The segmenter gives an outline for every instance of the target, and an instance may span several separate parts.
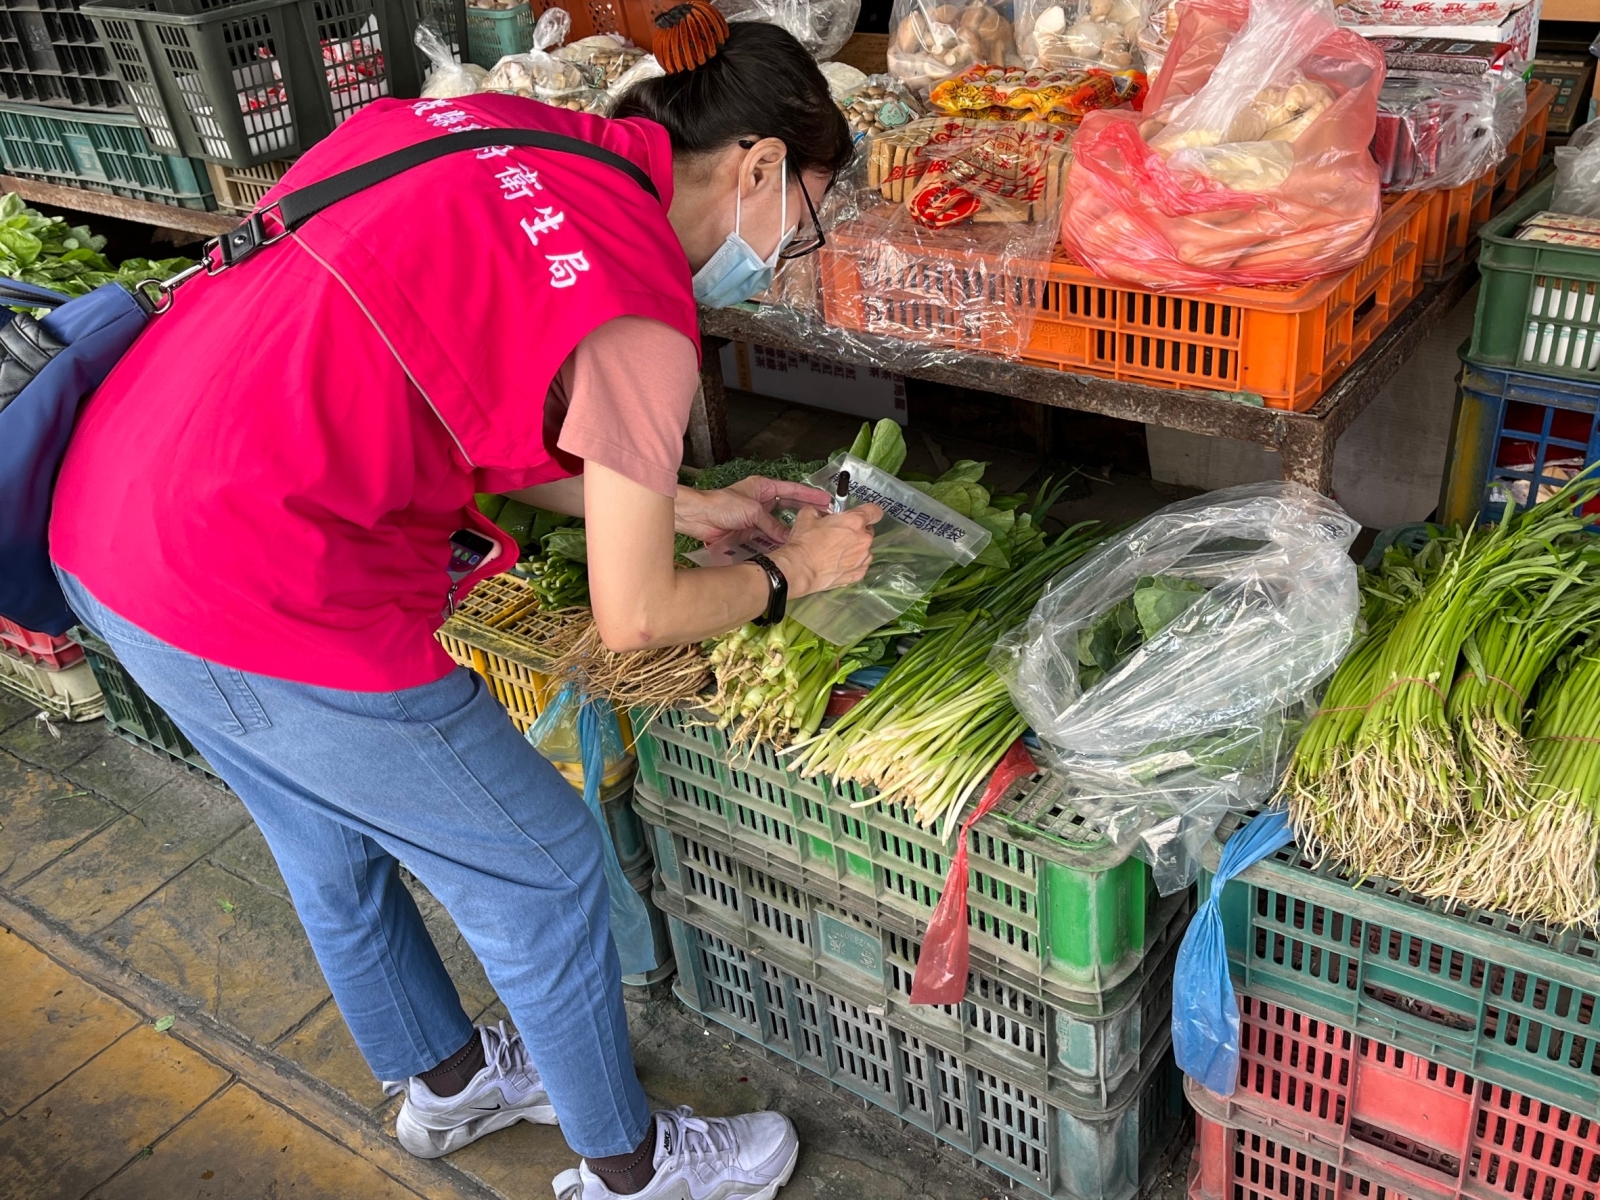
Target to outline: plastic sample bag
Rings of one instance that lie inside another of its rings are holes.
[[[1086,116],[1074,146],[1062,223],[1062,244],[1098,274],[1152,289],[1180,291],[1297,282],[1350,269],[1370,251],[1382,212],[1377,169],[1370,152],[1384,67],[1382,55],[1355,33],[1339,28],[1329,0],[1186,0],[1179,8],[1179,27],[1143,115],[1103,111]]]
[[[1039,738],[1041,756],[1062,777],[1068,803],[1119,845],[1151,863],[1159,889],[1167,895],[1194,880],[1196,852],[1228,811],[1260,804],[1274,792],[1319,684],[1331,674],[1351,642],[1359,601],[1355,565],[1347,555],[1360,526],[1330,500],[1296,483],[1272,482],[1225,489],[1169,506],[1113,539],[1051,582],[1025,624],[999,641],[990,661]]]
[[[870,502],[879,505],[885,514],[874,528],[871,563],[862,581],[790,601],[787,614],[825,640],[840,646],[851,646],[870,633],[894,621],[931,590],[949,567],[967,565],[985,549],[992,537],[989,531],[914,487],[847,452],[838,455],[805,481],[834,495],[843,473],[849,472],[847,508]],[[777,545],[752,530],[712,544],[687,556],[701,566],[732,565]]]
[[[1600,121],[1592,121],[1579,128],[1564,147],[1557,147],[1554,152],[1556,170],[1554,191],[1551,206],[1552,211],[1569,215],[1600,217]]]
[[[839,51],[853,34],[860,12],[860,0],[715,0],[716,6],[730,23],[740,21],[759,21],[779,26],[792,34],[815,59],[828,60]]]
[[[975,66],[1020,66],[1012,25],[997,9],[980,0],[935,3],[930,0],[895,0],[891,18],[891,38],[887,53],[888,71],[924,100],[935,83]]]
[[[432,28],[424,24],[417,27],[414,38],[416,44],[433,65],[421,91],[423,98],[453,99],[476,93],[488,72],[475,64],[458,62],[450,49]]]
[[[570,761],[574,749],[582,761],[584,778],[583,798],[601,828],[605,873],[609,894],[609,917],[610,929],[624,975],[646,975],[657,967],[655,943],[646,903],[623,872],[601,805],[602,780],[627,756],[619,724],[611,705],[603,699],[583,698],[574,684],[566,683],[526,733],[526,739],[551,761]]]
[[[1187,928],[1174,968],[1172,1030],[1176,1063],[1191,1078],[1217,1095],[1232,1096],[1237,1084],[1240,1056],[1240,1025],[1237,1001],[1229,971],[1225,934],[1219,910],[1219,899],[1228,882],[1246,869],[1291,842],[1294,836],[1285,812],[1275,809],[1255,818],[1226,843],[1209,895]]]

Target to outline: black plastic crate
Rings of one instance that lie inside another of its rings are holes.
[[[155,754],[172,760],[224,787],[222,780],[162,709],[147,695],[117,658],[109,644],[79,625],[69,635],[85,649],[87,659],[104,696],[106,722],[113,730],[130,742]]]
[[[118,73],[91,22],[79,12],[79,0],[0,0],[0,100],[106,112],[128,112],[130,107]]]
[[[108,49],[134,109],[156,148],[243,169],[300,154],[366,105],[385,96],[412,97],[419,93],[424,71],[412,38],[418,17],[411,0],[247,0],[243,3],[208,3],[204,0],[102,0],[82,6]]]

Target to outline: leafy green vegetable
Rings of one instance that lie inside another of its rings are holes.
[[[506,503],[506,497],[496,494],[476,494],[475,502],[480,512],[492,521],[496,518]]]
[[[534,507],[508,497],[495,518],[495,523],[521,546],[530,543],[532,527],[537,511]]]
[[[847,452],[857,458],[867,460],[870,453],[872,438],[872,428],[870,423],[863,423],[861,429]]]
[[[193,264],[186,257],[157,260],[134,258],[115,266],[101,254],[107,239],[92,234],[86,226],[71,226],[61,217],[48,217],[28,207],[15,192],[0,197],[0,275],[74,296],[82,295],[113,281],[129,288],[146,279],[167,279]]]
[[[1136,585],[1132,600],[1145,641],[1152,639],[1205,594],[1207,589],[1193,581],[1166,576],[1142,577]]]
[[[569,527],[556,529],[544,537],[541,544],[546,556],[558,556],[577,563],[587,563],[586,530],[580,527],[574,528]]]
[[[896,475],[904,464],[907,454],[903,433],[894,419],[882,418],[872,432],[866,459],[871,465],[892,475]]]
[[[753,475],[792,482],[802,481],[825,465],[823,460],[804,462],[788,456],[773,460],[741,458],[700,470],[694,477],[692,486],[698,490],[712,490],[727,487]]]

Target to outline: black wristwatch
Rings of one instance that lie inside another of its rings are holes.
[[[786,610],[788,590],[788,581],[781,569],[766,555],[758,553],[752,556],[748,561],[759,567],[766,575],[769,587],[768,604],[763,615],[754,619],[753,624],[760,626],[770,626],[783,620]]]

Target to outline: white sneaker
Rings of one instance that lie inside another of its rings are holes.
[[[486,1063],[461,1092],[451,1097],[437,1097],[420,1078],[385,1083],[386,1094],[407,1094],[396,1121],[396,1135],[402,1147],[417,1157],[435,1158],[464,1147],[487,1134],[523,1120],[540,1124],[557,1124],[557,1117],[540,1079],[528,1058],[520,1033],[508,1034],[503,1021],[497,1027],[479,1026]]]
[[[673,1110],[656,1112],[655,1178],[631,1200],[773,1200],[792,1175],[799,1152],[798,1136],[790,1120],[780,1113],[762,1112],[730,1118],[697,1118],[686,1105]],[[554,1188],[558,1200],[611,1200],[615,1195],[584,1163],[555,1177]]]

